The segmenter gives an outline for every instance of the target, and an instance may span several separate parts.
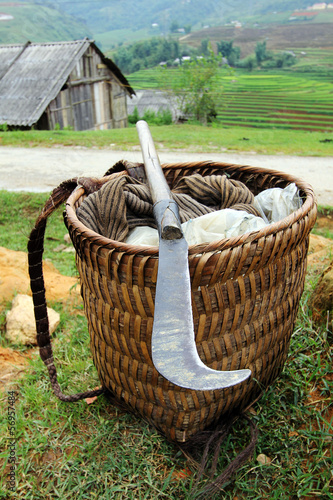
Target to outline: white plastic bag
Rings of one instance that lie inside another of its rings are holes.
[[[151,246],[158,246],[159,242],[158,231],[155,229],[148,226],[139,226],[130,231],[125,241],[128,244],[134,245]]]
[[[246,212],[230,209],[225,209],[216,211],[188,221],[182,224],[184,235],[189,245],[193,245],[199,243],[210,242],[258,230],[266,225],[262,219]]]
[[[262,219],[244,211],[239,211],[231,209],[224,209],[216,211],[188,221],[182,224],[184,236],[189,245],[202,243],[206,243],[258,230],[267,225]],[[158,235],[158,231],[148,226],[138,227],[131,231],[125,243],[136,245],[148,245],[157,246],[159,241]]]
[[[301,201],[296,184],[295,183],[291,183],[283,189],[281,188],[272,188],[263,191],[256,196],[254,200],[254,205],[267,223],[277,222],[286,217],[301,207]]]

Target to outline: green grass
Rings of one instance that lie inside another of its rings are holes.
[[[234,126],[224,127],[219,124],[208,127],[190,124],[178,125],[173,124],[166,126],[150,126],[153,137],[160,151],[167,150],[187,150],[193,152],[219,152],[223,151],[240,152],[255,151],[262,154],[283,154],[307,156],[328,156],[333,155],[333,134],[317,132],[268,128],[259,128]],[[29,147],[52,147],[56,145],[104,148],[109,148],[126,151],[139,148],[139,142],[135,125],[128,128],[105,131],[97,131],[77,132],[64,130],[58,131],[22,131],[0,132],[0,143],[4,146]],[[243,140],[244,136],[248,140]]]
[[[8,450],[7,393],[3,393],[0,399],[0,431],[3,441],[0,451],[0,498],[22,500],[85,499],[122,500],[160,499],[189,500],[193,498],[189,490],[197,472],[185,459],[176,448],[140,419],[115,408],[103,396],[90,406],[84,401],[73,404],[60,402],[52,393],[45,367],[36,352],[32,356],[28,371],[13,387],[18,393],[15,409],[15,431],[17,466],[16,475],[17,490],[13,493],[7,490],[6,482]],[[283,373],[254,407],[251,415],[260,431],[254,457],[241,467],[233,478],[215,498],[247,500],[316,499],[331,500],[333,492],[332,475],[332,439],[333,435],[331,397],[333,387],[332,374],[333,337],[325,328],[316,328],[312,323],[309,300],[318,277],[314,270],[308,274],[288,357]],[[67,305],[52,304],[61,313],[61,323],[53,339],[55,361],[58,369],[61,387],[65,393],[77,392],[100,385],[89,349],[89,338],[86,321],[80,308],[75,311]],[[0,192],[1,218],[1,234],[6,237],[5,245],[22,251],[26,248],[26,234],[46,195]],[[249,431],[244,421],[238,421],[224,445],[217,471],[222,470],[249,441]],[[62,234],[60,212],[48,226],[46,246],[51,248],[49,255],[55,265],[59,265],[58,254],[52,253],[53,237]],[[7,346],[9,342],[4,339],[4,322],[5,306],[0,323],[0,344]],[[270,464],[262,466],[255,460],[261,452],[271,459]],[[65,254],[69,269],[74,256]],[[24,226],[17,239],[16,235],[23,222]],[[200,483],[201,488],[206,483],[204,478]],[[326,214],[330,207],[322,207]],[[189,474],[182,473],[189,468]]]

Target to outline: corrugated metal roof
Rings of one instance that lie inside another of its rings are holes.
[[[75,65],[91,44],[97,49],[91,40],[85,39],[80,41],[49,43],[29,43],[25,45],[0,46],[0,123],[16,126],[31,126],[36,123],[50,102],[57,96]],[[113,62],[103,58],[112,71],[118,70],[117,78],[125,85],[129,94],[135,93]]]
[[[1,61],[0,70],[0,79],[3,77],[10,67],[20,55],[22,51],[26,48],[27,44],[22,45],[20,44],[21,45],[0,46],[0,63]],[[2,50],[5,48],[6,46],[6,50]]]

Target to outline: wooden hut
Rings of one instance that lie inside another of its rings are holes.
[[[50,129],[70,127],[76,130],[109,129],[127,127],[127,97],[136,94],[120,70],[110,59],[106,58],[92,40],[85,39],[76,41],[48,43],[27,43],[23,45],[0,45],[0,124],[6,124],[11,127]]]

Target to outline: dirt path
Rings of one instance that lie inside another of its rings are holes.
[[[63,147],[55,148],[28,148],[0,147],[0,189],[37,192],[50,191],[62,181],[78,175],[101,176],[115,163],[123,158],[131,161],[141,161],[141,151],[121,151]],[[304,180],[312,185],[315,191],[319,204],[333,206],[333,157],[297,157],[281,155],[260,155],[253,153],[236,154],[232,153],[200,153],[172,152],[163,150],[159,152],[160,163],[207,160],[218,161],[275,169],[282,171]]]

